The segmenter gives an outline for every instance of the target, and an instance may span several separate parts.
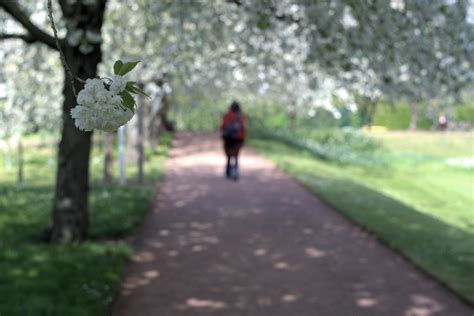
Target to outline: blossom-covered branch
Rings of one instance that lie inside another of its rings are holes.
[[[97,129],[111,132],[116,130],[121,126],[127,123],[134,115],[136,104],[133,94],[140,94],[147,95],[137,86],[136,82],[126,80],[123,76],[135,68],[139,61],[136,61],[124,63],[119,60],[114,65],[114,74],[111,78],[99,79],[101,78],[87,79],[84,89],[80,91],[77,97],[77,106],[71,110],[71,117],[75,120],[75,124],[78,129],[85,131],[90,131]]]

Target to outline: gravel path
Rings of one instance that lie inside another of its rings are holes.
[[[434,316],[473,316],[474,310],[464,304],[452,294],[422,274],[411,265],[324,204],[268,161],[248,149],[244,149],[241,165],[242,179],[236,183],[225,179],[221,145],[216,134],[178,134],[167,166],[165,180],[161,182],[155,202],[135,243],[135,252],[126,270],[121,293],[113,309],[113,315],[146,316],[185,316],[208,315],[239,316],[361,316],[377,315]]]

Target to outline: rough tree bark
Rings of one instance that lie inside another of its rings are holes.
[[[49,239],[54,242],[63,242],[75,240],[82,240],[86,238],[88,229],[88,186],[89,160],[92,132],[82,132],[76,128],[70,114],[70,110],[74,107],[75,97],[72,91],[71,84],[66,79],[63,91],[64,98],[63,111],[63,125],[61,139],[59,146],[55,193],[53,208],[53,220]],[[67,58],[68,62],[72,70],[80,77],[85,77],[83,71],[78,71],[81,65],[72,58]],[[65,53],[69,57],[71,52],[71,48],[64,48]],[[90,65],[93,69],[95,65]]]
[[[52,224],[48,232],[48,239],[53,242],[62,242],[85,239],[88,231],[88,184],[89,158],[92,132],[80,132],[75,126],[69,112],[76,104],[76,99],[73,92],[71,80],[65,70],[65,75],[63,91],[64,98],[62,118],[63,122],[62,135],[59,147],[55,194],[53,206]],[[92,2],[78,1],[58,0],[63,14],[63,18],[68,23],[67,38],[74,32],[81,30],[85,34],[88,30],[100,34],[104,16],[107,0],[97,0]],[[28,43],[39,42],[53,49],[58,50],[54,37],[34,24],[22,9],[17,1],[0,1],[0,7],[19,23],[23,26],[26,33],[15,34],[11,36],[0,34],[0,39],[16,38],[21,39]],[[63,39],[60,43],[66,60],[74,74],[81,78],[88,78],[95,77],[97,72],[97,66],[102,56],[100,43],[89,43],[93,50],[87,54],[82,53],[77,46],[73,46]],[[80,89],[79,84],[75,89]]]
[[[87,236],[89,223],[88,214],[88,204],[89,160],[91,145],[92,132],[83,132],[76,128],[70,114],[71,109],[76,105],[76,99],[74,95],[71,82],[66,74],[63,91],[64,98],[62,119],[63,125],[61,139],[59,146],[55,194],[53,208],[52,225],[50,229],[49,240],[53,242],[83,241]],[[65,0],[60,0],[64,18],[76,24],[76,29],[89,30],[100,33],[103,22],[106,4],[106,0],[95,1],[91,6],[80,2],[71,3]],[[94,78],[97,73],[97,67],[102,57],[100,44],[93,44],[93,50],[88,54],[84,54],[76,47],[70,45],[65,41],[61,41],[66,60],[73,73],[81,78]]]
[[[70,79],[65,70],[65,75],[63,91],[64,98],[62,118],[63,122],[62,135],[58,153],[58,163],[55,193],[52,216],[52,224],[48,232],[48,239],[53,242],[62,242],[85,239],[88,231],[88,184],[89,158],[92,132],[80,132],[75,126],[69,111],[77,104]],[[58,0],[63,14],[63,19],[68,22],[68,28],[67,37],[78,30],[95,32],[100,34],[106,6],[106,0],[97,0],[93,2]],[[16,38],[21,39],[28,43],[39,42],[57,50],[55,39],[49,34],[41,29],[32,22],[27,14],[22,10],[17,1],[0,1],[0,8],[4,9],[9,15],[23,26],[26,32],[12,36],[0,35],[0,39]],[[100,43],[96,44],[89,43],[94,49],[88,54],[84,54],[80,51],[78,46],[72,46],[65,40],[60,40],[60,44],[63,50],[66,60],[74,74],[81,78],[88,78],[95,77],[97,72],[97,66],[102,56]]]
[[[158,113],[158,114],[160,121],[160,130],[161,128],[169,132],[173,132],[174,130],[174,126],[172,122],[168,119],[168,112],[170,107],[170,103],[169,98],[165,94],[162,99],[162,105]]]

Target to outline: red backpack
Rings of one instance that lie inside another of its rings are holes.
[[[226,140],[235,139],[240,133],[243,127],[242,121],[242,117],[241,113],[238,113],[235,120],[224,125],[224,127],[222,133],[222,137]]]

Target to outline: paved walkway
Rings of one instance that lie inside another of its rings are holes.
[[[161,184],[155,203],[136,242],[136,251],[126,271],[121,294],[114,307],[114,315],[143,316],[185,316],[208,315],[239,316],[361,316],[377,315],[434,316],[473,316],[474,311],[387,248],[362,231],[281,172],[275,169],[274,165],[248,149],[244,150],[241,165],[242,179],[236,183],[226,180],[223,176],[224,169],[220,143],[216,135],[179,134],[168,161],[165,181]]]

